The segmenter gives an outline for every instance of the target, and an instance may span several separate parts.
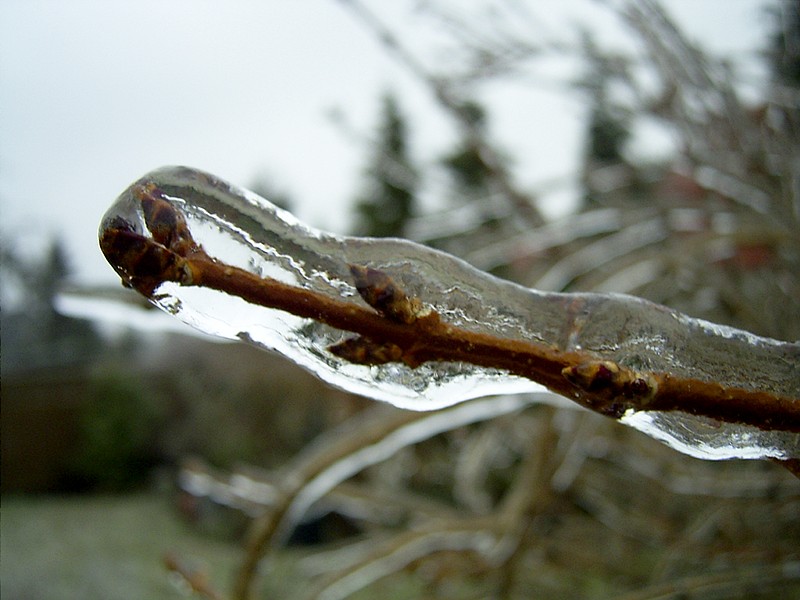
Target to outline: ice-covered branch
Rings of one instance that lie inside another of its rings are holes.
[[[689,453],[706,458],[792,458],[800,456],[800,345],[758,337],[745,332],[700,321],[637,298],[619,295],[542,293],[494,278],[446,254],[405,241],[339,237],[311,229],[259,197],[202,172],[182,167],[168,167],[148,174],[123,193],[104,218],[100,230],[102,251],[126,283],[172,314],[203,331],[279,351],[335,386],[406,408],[429,410],[480,396],[500,393],[551,390],[592,410],[622,420]]]

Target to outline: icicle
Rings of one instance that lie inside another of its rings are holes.
[[[546,387],[595,410],[623,420],[690,453],[708,458],[800,457],[800,345],[757,337],[745,332],[700,321],[640,299],[621,295],[541,293],[490,276],[449,255],[407,241],[336,236],[312,229],[260,197],[197,170],[169,166],[150,173],[124,191],[104,217],[100,230],[102,251],[124,280],[166,311],[204,332],[278,351],[335,386],[405,408],[428,410],[491,394],[542,391]],[[758,413],[733,397],[721,410],[736,412],[748,426],[725,416],[697,419],[662,392],[685,381],[696,382],[702,392],[723,397],[729,388],[781,407],[780,422],[760,423]],[[684,438],[679,431],[709,428],[711,422],[718,430],[713,452]],[[654,411],[641,411],[652,400]]]

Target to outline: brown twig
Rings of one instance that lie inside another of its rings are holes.
[[[136,232],[133,226],[120,218],[108,222],[101,234],[101,249],[127,285],[150,298],[159,285],[170,280],[185,286],[201,286],[239,297],[255,305],[287,311],[358,335],[328,349],[335,355],[355,363],[372,365],[399,361],[413,368],[430,361],[452,361],[505,370],[512,374],[531,379],[593,411],[618,419],[628,411],[678,411],[731,423],[747,424],[766,430],[800,431],[800,399],[757,390],[726,387],[720,384],[680,376],[666,372],[638,372],[609,360],[601,360],[587,352],[562,351],[541,343],[505,338],[455,327],[441,320],[435,310],[422,311],[419,299],[408,297],[386,273],[356,265],[351,267],[357,289],[371,308],[254,274],[211,258],[193,238],[183,217],[161,194],[155,183],[140,184],[134,192],[141,203],[145,220],[152,237]]]
[[[337,442],[334,446],[323,445],[317,446],[317,450],[300,456],[291,469],[292,476],[285,479],[278,488],[279,497],[264,515],[255,520],[251,526],[245,548],[245,555],[234,585],[233,598],[244,600],[253,597],[253,587],[259,564],[270,546],[282,541],[287,532],[287,526],[294,525],[288,521],[288,516],[298,496],[310,481],[326,471],[333,464],[363,447],[376,443],[395,429],[421,418],[423,413],[399,412],[387,418],[376,413],[377,418],[367,418],[363,427],[358,432],[343,436],[337,431]]]
[[[188,585],[192,592],[210,600],[223,600],[224,597],[214,590],[209,581],[208,575],[205,571],[195,570],[190,568],[174,554],[168,552],[163,559],[165,567],[171,572],[177,575]]]

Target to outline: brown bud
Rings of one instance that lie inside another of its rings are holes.
[[[100,241],[101,250],[108,261],[121,277],[125,285],[133,288],[146,296],[150,296],[157,287],[165,281],[176,281],[184,283],[191,279],[191,273],[183,258],[156,242],[134,231],[130,224],[122,219],[115,219],[106,225],[101,234]]]
[[[145,223],[154,241],[183,255],[195,245],[190,233],[185,219],[171,203],[163,198],[161,190],[154,184],[150,183],[137,186],[134,192],[141,204]]]
[[[352,363],[366,365],[378,365],[402,361],[403,351],[399,346],[391,343],[377,343],[360,336],[353,338],[348,338],[327,348],[331,353]]]
[[[409,298],[398,284],[386,273],[378,269],[350,264],[350,269],[357,290],[363,299],[385,317],[398,323],[411,324],[416,321],[421,311],[421,302],[416,298]]]
[[[594,360],[563,368],[562,374],[569,382],[587,392],[596,393],[600,392],[610,396],[629,397],[638,397],[642,398],[652,394],[654,390],[654,386],[647,377],[612,361],[604,360]]]

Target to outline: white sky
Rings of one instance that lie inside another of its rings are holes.
[[[1,0],[0,5],[0,231],[3,243],[24,244],[58,234],[66,243],[79,281],[111,284],[116,278],[97,248],[97,227],[104,211],[128,184],[154,167],[179,163],[207,170],[245,187],[262,173],[291,195],[297,215],[316,227],[344,232],[348,225],[348,207],[359,188],[365,149],[352,142],[325,115],[338,107],[358,131],[369,132],[376,120],[381,92],[395,89],[412,124],[415,148],[430,161],[445,149],[452,134],[451,123],[434,105],[426,90],[386,54],[368,31],[335,0],[264,0],[217,2],[194,0]],[[575,167],[581,143],[580,104],[549,89],[524,91],[498,84],[480,96],[489,106],[493,137],[515,158],[515,175],[522,186],[533,189],[548,180],[566,175]],[[689,32],[713,50],[741,53],[761,45],[767,27],[760,0],[665,0],[665,6]],[[542,31],[565,31],[575,20],[597,29],[610,41],[622,35],[614,17],[590,0],[527,0],[531,12],[542,17]],[[421,30],[421,19],[406,9],[420,2],[372,0],[369,5],[402,33],[414,35]],[[430,31],[417,47],[428,47],[438,40]]]

